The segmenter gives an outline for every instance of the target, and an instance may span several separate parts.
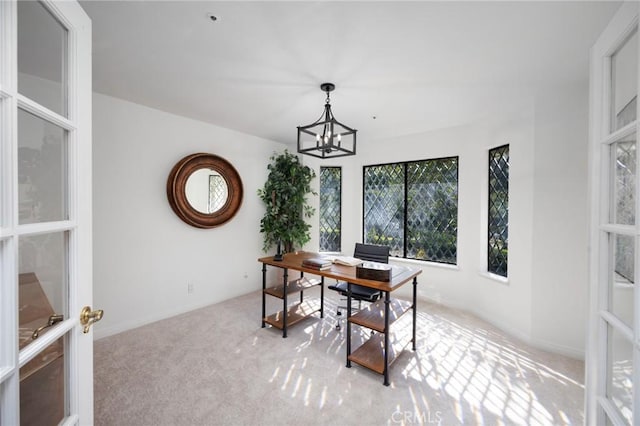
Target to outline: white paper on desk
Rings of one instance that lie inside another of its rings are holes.
[[[360,259],[354,257],[346,256],[328,256],[328,257],[333,263],[348,266],[356,266],[364,262]]]

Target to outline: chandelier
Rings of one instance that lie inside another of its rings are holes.
[[[298,153],[305,154],[322,159],[346,156],[355,155],[356,151],[356,134],[357,130],[344,125],[336,120],[331,110],[330,99],[330,92],[335,89],[335,85],[331,83],[324,83],[319,86],[326,94],[326,98],[324,111],[320,118],[315,122],[311,124],[297,127],[298,131],[297,143],[298,149]]]

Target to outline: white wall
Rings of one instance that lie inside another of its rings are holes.
[[[259,222],[264,210],[256,192],[263,184],[267,176],[267,165],[273,152],[284,150],[284,145],[98,94],[94,94],[93,198],[94,202],[94,306],[105,311],[104,319],[95,331],[97,337],[102,337],[253,291],[261,288],[261,270],[257,258],[263,255]],[[194,228],[181,221],[170,208],[166,194],[166,180],[173,165],[184,156],[197,152],[208,152],[221,156],[234,165],[243,180],[244,196],[242,205],[235,218],[222,226],[207,230]],[[193,294],[188,294],[188,283],[194,286]],[[260,326],[258,307],[256,313],[256,326]]]
[[[587,87],[566,87],[541,94],[536,101],[536,123],[534,213],[533,279],[532,300],[533,335],[541,344],[560,350],[567,348],[585,348],[588,299],[588,128],[588,96]]]
[[[519,105],[507,105],[500,116],[488,117],[482,122],[460,127],[378,141],[359,141],[358,156],[345,159],[319,161],[305,158],[305,162],[318,170],[320,165],[343,167],[343,252],[350,253],[355,242],[362,241],[362,165],[376,164],[451,156],[459,156],[458,265],[454,267],[414,261],[395,261],[424,270],[419,276],[418,294],[422,297],[472,312],[508,332],[534,345],[578,358],[584,357],[587,289],[587,86],[570,88],[558,88],[538,96],[523,96]],[[486,273],[487,169],[488,149],[509,143],[510,147],[509,280],[496,279]],[[313,239],[307,247],[317,251],[317,218],[313,219]],[[397,294],[409,296],[410,286],[406,286]]]

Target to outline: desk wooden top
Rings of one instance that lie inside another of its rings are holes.
[[[392,279],[388,282],[378,281],[360,278],[356,278],[356,270],[355,266],[348,266],[337,264],[332,264],[330,269],[320,270],[309,268],[302,266],[302,261],[307,258],[322,257],[322,255],[312,252],[285,253],[283,261],[274,261],[273,256],[258,259],[259,262],[272,266],[306,272],[315,275],[322,276],[348,282],[383,291],[393,291],[410,281],[422,272],[422,270],[400,266],[392,265]]]

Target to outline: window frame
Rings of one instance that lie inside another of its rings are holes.
[[[460,167],[460,155],[452,155],[447,156],[395,162],[362,165],[362,224],[361,233],[363,242],[365,242],[366,230],[365,205],[366,169],[371,167],[392,166],[400,165],[403,169],[403,195],[404,199],[403,212],[403,243],[402,256],[390,255],[392,257],[399,259],[429,263],[440,266],[449,267],[458,267],[459,253],[458,247],[459,239],[459,222],[460,216],[459,211]],[[456,250],[454,263],[429,259],[420,259],[411,257],[407,257],[408,246],[407,217],[407,199],[409,194],[407,169],[408,165],[433,161],[451,160],[455,158],[456,168],[455,172],[456,204],[456,223],[455,236]]]
[[[508,280],[508,261],[509,257],[508,252],[508,235],[507,239],[506,275],[503,275],[490,269],[490,258],[491,254],[490,239],[490,229],[491,217],[490,213],[491,209],[491,185],[490,187],[491,178],[490,174],[491,170],[492,152],[502,149],[506,147],[508,151],[509,160],[508,164],[507,181],[507,213],[509,210],[509,198],[510,184],[511,148],[509,143],[500,145],[487,149],[487,163],[486,186],[487,192],[486,219],[486,239],[485,243],[486,255],[486,272],[490,275],[503,278]],[[509,231],[509,220],[507,217],[507,236]]]
[[[319,184],[318,207],[318,246],[320,252],[341,252],[342,248],[342,199],[343,175],[341,166],[320,166],[318,176]],[[322,239],[321,235],[322,231],[322,200],[321,196],[322,192],[322,169],[335,169],[339,170],[339,185],[338,198],[339,220],[339,231],[338,246],[337,250],[324,250],[322,246]]]

